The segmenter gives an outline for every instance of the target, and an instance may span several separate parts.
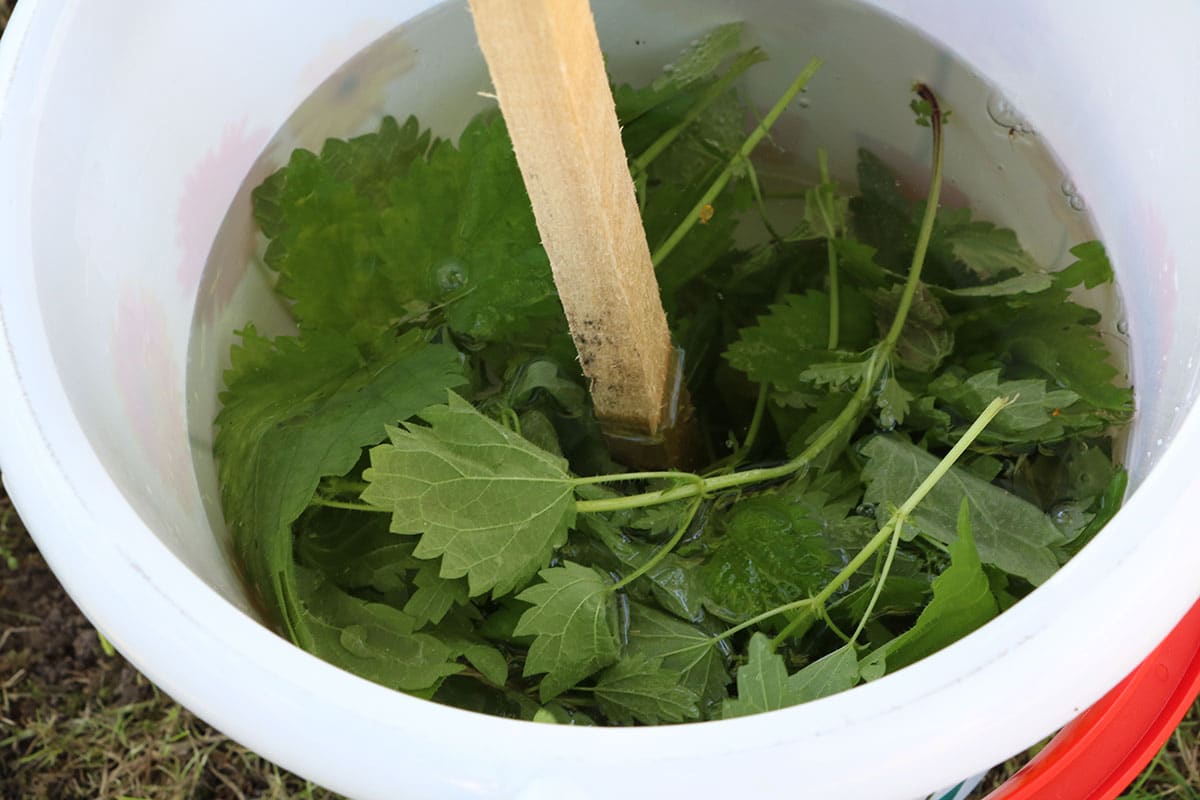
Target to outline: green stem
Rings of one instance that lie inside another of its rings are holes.
[[[771,222],[767,213],[766,204],[758,179],[756,170],[752,162],[748,160],[745,163],[747,171],[747,176],[752,192],[758,214],[769,235],[777,242],[782,241],[782,237]]]
[[[943,116],[936,97],[926,84],[918,84],[917,94],[929,103],[932,109],[930,119],[933,138],[933,156],[930,183],[922,221],[913,255],[909,273],[893,323],[881,344],[888,349],[889,355],[899,339],[907,313],[919,284],[921,271],[926,255],[938,209],[942,181],[943,161]]]
[[[666,241],[656,249],[652,255],[652,263],[657,267],[682,240],[700,218],[701,209],[712,203],[732,178],[736,166],[749,157],[752,152],[793,99],[807,84],[822,64],[822,60],[814,58],[797,77],[746,140],[709,188]]]
[[[904,326],[919,280],[931,235],[940,194],[943,162],[942,133],[942,115],[935,95],[922,83],[917,90],[919,95],[930,103],[933,138],[933,165],[925,210],[907,281],[893,322],[886,336],[873,350],[863,379],[846,407],[821,433],[813,443],[791,461],[779,466],[711,476],[664,490],[643,494],[576,502],[577,512],[598,513],[651,506],[755,483],[786,478],[803,470],[822,452],[858,421],[885,366],[889,362]],[[788,91],[792,96],[801,89],[821,62],[815,58]],[[766,118],[755,134],[765,134],[765,129],[778,117],[790,96],[786,94]],[[619,480],[623,476],[612,476],[611,480]],[[681,479],[685,473],[674,473]]]
[[[1016,398],[995,398],[984,410],[947,454],[892,515],[880,530],[856,556],[816,595],[809,601],[822,607],[844,583],[850,579],[893,534],[901,523],[910,516],[917,506],[950,469],[997,414]],[[794,627],[792,622],[773,640],[776,645],[787,639]]]
[[[722,96],[749,67],[766,59],[766,54],[758,48],[753,48],[741,54],[730,67],[728,71],[709,87],[678,123],[663,133],[640,155],[631,162],[631,170],[635,175],[644,174],[652,162],[660,155],[713,103]]]
[[[682,539],[690,527],[703,501],[703,496],[697,496],[692,503],[682,523],[672,538],[656,551],[654,555],[634,571],[609,588],[608,592],[616,592],[633,582],[645,574],[664,559]]]
[[[693,483],[702,480],[693,473],[677,471],[649,471],[645,472],[615,473],[573,478],[571,482],[575,486],[595,485],[622,481],[645,480],[666,480],[685,481]]]
[[[849,643],[853,644],[862,633],[866,626],[882,593],[883,588],[890,573],[901,537],[901,533],[905,520],[901,518],[894,527],[893,534],[883,567],[876,579],[874,591],[859,623],[850,639]]]
[[[838,233],[832,219],[826,219],[826,227],[832,235],[827,241],[827,257],[829,277],[829,288],[830,310],[828,344],[828,350],[836,350],[839,342],[840,326],[840,310],[838,264],[835,242]],[[823,147],[817,150],[821,184],[826,185],[830,184],[830,177],[827,154]]]
[[[726,639],[742,631],[752,627],[774,616],[803,608],[812,604],[812,599],[804,598],[766,611],[730,628],[714,637],[709,641],[697,646],[708,646]]]

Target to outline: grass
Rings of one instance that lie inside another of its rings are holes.
[[[324,800],[338,796],[286,772],[220,734],[159,691],[102,641],[55,582],[4,496],[0,494],[0,800],[229,800]],[[1197,703],[1156,758],[1122,796],[1128,800],[1200,800],[1200,707]],[[985,786],[995,787],[1025,762],[1019,757],[993,770]],[[0,0],[0,34],[16,1]]]

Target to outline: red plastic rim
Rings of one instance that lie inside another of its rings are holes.
[[[1022,770],[985,800],[1112,800],[1120,795],[1163,746],[1200,692],[1200,605],[1199,601],[1161,644],[1130,676],[1065,728]]]

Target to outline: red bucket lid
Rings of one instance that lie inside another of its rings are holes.
[[[1022,770],[985,800],[1111,800],[1121,794],[1162,747],[1187,712],[1200,690],[1200,605],[1199,601],[1161,644],[1137,669],[1101,700],[1068,725]]]

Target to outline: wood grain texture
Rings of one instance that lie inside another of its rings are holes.
[[[470,0],[477,34],[512,141],[558,290],[599,417],[606,423],[653,436],[663,424],[669,366],[673,357],[670,338],[591,12],[587,0]]]

